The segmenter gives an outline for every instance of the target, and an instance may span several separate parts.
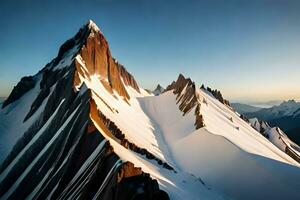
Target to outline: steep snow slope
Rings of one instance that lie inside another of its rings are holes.
[[[92,91],[92,97],[94,100],[97,108],[96,109],[117,126],[121,133],[125,135],[126,140],[140,148],[147,150],[156,158],[148,157],[132,149],[124,148],[123,140],[114,135],[113,131],[103,125],[100,119],[92,114],[91,118],[98,129],[110,143],[117,154],[122,160],[132,162],[136,167],[141,167],[143,171],[148,173],[159,182],[161,188],[168,192],[171,199],[176,199],[180,200],[185,198],[190,199],[222,199],[223,197],[217,192],[207,187],[202,181],[200,177],[195,177],[188,172],[180,169],[174,161],[160,129],[144,111],[142,102],[147,96],[150,97],[148,93],[140,89],[141,93],[138,93],[130,87],[125,87],[131,98],[129,101],[125,101],[115,92],[113,96],[107,91],[97,77],[93,76],[90,80],[81,79]],[[175,103],[173,109],[168,109],[171,117],[173,112],[181,113]],[[174,169],[171,170],[160,164],[160,161],[157,162],[156,157],[170,166]],[[195,128],[191,126],[191,131]],[[194,119],[189,120],[194,122]]]
[[[41,75],[37,74],[34,78],[36,82],[35,87],[23,96],[23,98],[18,100],[1,110],[0,115],[0,128],[1,132],[0,137],[0,164],[11,150],[13,146],[22,136],[25,130],[27,130],[40,116],[45,106],[45,102],[41,105],[35,114],[27,121],[23,121],[32,103],[37,96],[40,92],[39,85],[41,79]]]
[[[258,111],[254,112],[244,113],[250,118],[256,117],[258,118],[265,121],[269,121],[274,119],[279,118],[291,116],[296,117],[297,115],[297,110],[299,110],[300,108],[300,102],[296,102],[295,100],[290,100],[282,102],[280,105],[278,105],[274,106],[270,108],[264,108]]]
[[[170,150],[170,153],[180,169],[193,174],[198,177],[201,177],[208,186],[219,190],[231,197],[239,199],[281,199],[285,197],[292,199],[297,199],[297,192],[300,187],[298,181],[300,177],[300,171],[297,162],[278,149],[248,124],[242,120],[228,107],[222,104],[217,100],[205,91],[198,90],[199,97],[199,101],[203,102],[200,109],[204,119],[205,127],[195,130],[193,117],[195,117],[193,110],[184,116],[178,109],[177,101],[172,91],[168,91],[156,97],[147,97],[140,99],[141,104],[145,111],[159,127]]]

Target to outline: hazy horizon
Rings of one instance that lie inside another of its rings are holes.
[[[144,88],[154,89],[158,83],[165,86],[172,82],[181,73],[195,81],[199,87],[202,84],[221,91],[226,98],[233,102],[264,102],[274,100],[300,99],[299,85],[300,63],[300,1],[271,1],[267,0],[259,1],[162,1],[128,1],[127,3],[114,1],[79,1],[75,3],[63,0],[59,3],[34,1],[17,3],[13,1],[2,3],[0,10],[2,14],[0,25],[2,29],[0,36],[1,49],[0,60],[0,96],[7,97],[12,89],[23,76],[35,74],[56,56],[60,45],[75,34],[78,30],[88,19],[92,19],[100,28],[110,44],[112,55],[132,73],[140,85]]]

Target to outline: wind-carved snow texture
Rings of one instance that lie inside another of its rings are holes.
[[[176,199],[298,199],[300,171],[299,163],[286,153],[275,146],[262,134],[256,130],[230,107],[228,103],[223,103],[207,90],[198,88],[195,83],[181,75],[161,94],[153,96],[140,87],[130,73],[112,57],[106,40],[96,25],[90,20],[75,36],[62,45],[57,56],[30,80],[35,80],[29,87],[19,86],[25,90],[16,89],[0,113],[1,145],[2,163],[0,169],[0,199],[126,199]]]

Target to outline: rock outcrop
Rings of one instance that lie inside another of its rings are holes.
[[[209,92],[217,99],[222,103],[228,106],[230,106],[230,102],[228,100],[224,99],[220,91],[216,89],[214,90],[213,90],[209,87],[208,86],[206,90]],[[205,87],[201,87],[202,89]]]
[[[174,94],[178,95],[176,96],[177,104],[179,105],[179,109],[183,112],[183,115],[185,115],[189,112],[194,108],[195,108],[195,125],[196,129],[198,129],[204,127],[204,121],[200,111],[201,109],[201,104],[199,98],[199,96],[196,91],[196,87],[194,82],[192,82],[190,78],[186,78],[181,74],[180,74],[176,82],[174,81],[166,88],[165,92],[168,91],[172,90]]]

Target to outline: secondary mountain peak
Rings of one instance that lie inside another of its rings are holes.
[[[159,83],[156,88],[155,87],[155,91],[154,89],[152,93],[155,95],[158,95],[162,93],[163,91],[164,93],[165,88],[163,88]]]
[[[195,85],[190,78],[186,78],[181,74],[180,73],[176,81],[173,81],[168,87],[167,85],[166,91],[174,89],[174,93],[179,94],[177,93],[181,93],[184,88],[187,87],[191,88],[195,93]]]
[[[87,20],[89,21],[85,24],[87,25],[89,29],[96,31],[100,31],[100,29],[96,24],[95,22],[90,19],[91,20]]]

